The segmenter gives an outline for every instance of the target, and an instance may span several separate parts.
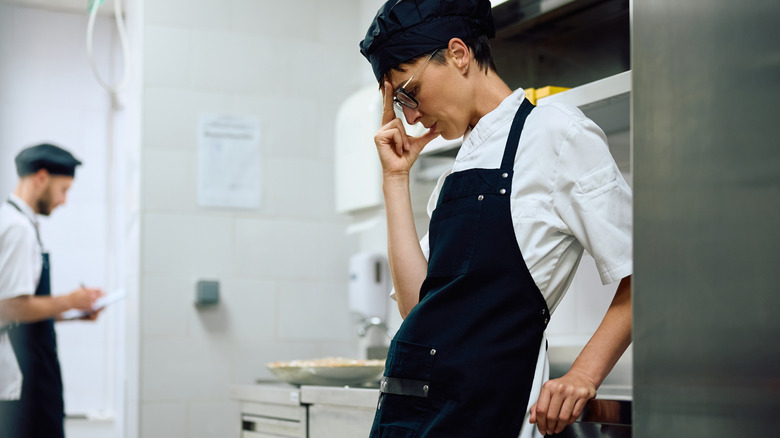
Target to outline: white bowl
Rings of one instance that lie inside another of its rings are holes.
[[[295,385],[309,385],[332,386],[358,385],[376,382],[381,378],[384,371],[384,360],[362,360],[338,358],[326,358],[322,359],[268,363],[268,368],[276,377],[285,382]]]

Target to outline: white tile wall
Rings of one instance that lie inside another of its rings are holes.
[[[292,90],[289,96],[264,95],[260,96],[248,95],[234,95],[229,100],[233,112],[240,114],[255,114],[261,121],[261,135],[264,158],[276,158],[294,160],[304,159],[309,160],[317,160],[321,163],[332,158],[332,150],[328,155],[320,153],[324,144],[332,145],[333,136],[322,133],[320,123],[322,118],[327,116],[328,111],[318,111],[317,100],[309,96],[297,97]]]
[[[139,436],[151,438],[174,437],[182,437],[187,436],[186,431],[186,427],[188,420],[186,405],[178,403],[148,403],[143,405],[140,414],[140,420],[142,424],[139,431]]]
[[[192,70],[190,64],[192,46],[191,33],[188,29],[163,27],[150,25],[145,27],[145,37],[143,50],[145,59],[144,79],[147,86],[164,86],[178,88],[184,88],[191,83],[191,74]]]
[[[142,160],[144,187],[142,195],[146,209],[150,212],[161,212],[194,213],[197,209],[197,154],[194,150],[176,149],[149,149],[145,151]]]
[[[343,45],[353,50],[356,50],[358,42],[365,33],[364,25],[367,29],[371,17],[366,20],[361,19],[360,14],[360,8],[353,4],[348,8],[332,7],[332,2],[313,1],[312,3],[316,4],[317,9],[315,26],[317,31],[316,38],[321,41]],[[374,13],[379,6],[377,3]]]
[[[227,113],[229,108],[226,96],[222,94],[191,89],[148,87],[144,91],[143,98],[142,121],[143,151],[142,155],[151,150],[162,149],[176,149],[197,151],[197,133],[196,129],[199,116],[204,112]],[[143,179],[143,187],[150,184],[147,180],[150,176],[147,172]]]
[[[284,2],[244,0],[233,0],[233,27],[236,32],[244,34],[257,34],[283,40],[296,39],[312,41],[316,39],[319,19],[318,10],[318,3],[323,3],[316,0],[288,0]],[[331,2],[335,11],[345,11],[344,5],[348,5],[351,2],[341,1],[342,8],[335,2]]]
[[[267,220],[237,219],[236,224],[236,260],[234,264],[235,271],[241,275],[257,275],[286,278],[317,278],[319,274],[319,265],[324,259],[318,248],[319,234],[319,226],[315,222],[296,220]]]
[[[144,26],[151,25],[159,25],[174,28],[185,28],[202,30],[230,28],[230,18],[233,7],[233,0],[165,0],[165,1],[144,2]],[[263,2],[267,4],[276,2]]]
[[[232,272],[234,261],[232,240],[233,236],[233,224],[231,219],[222,217],[187,215],[157,214],[150,213],[145,216],[142,226],[142,265],[145,274],[162,274],[179,273],[188,275],[219,276]]]
[[[200,31],[192,31],[191,42],[192,46],[190,63],[192,82],[192,86],[200,90],[211,90],[227,93],[253,93],[272,90],[278,87],[281,76],[277,62],[271,61],[279,49],[271,39],[224,31]]]
[[[359,251],[357,244],[357,236],[350,236],[346,235],[345,228],[342,224],[330,223],[319,223],[320,237],[320,246],[322,255],[322,259],[319,266],[321,270],[320,275],[324,278],[332,280],[341,281],[345,284],[348,279],[348,263],[349,257]]]
[[[32,59],[46,60],[56,62],[67,62],[80,63],[86,58],[85,39],[88,19],[86,14],[54,12],[31,8],[21,8],[14,8],[12,19],[17,46],[24,46],[24,57]],[[98,60],[105,66],[105,62],[112,58],[113,38],[110,34],[112,22],[101,18],[95,22],[95,38],[93,44],[93,50]]]
[[[146,291],[140,310],[144,317],[144,322],[142,329],[144,337],[163,337],[186,336],[188,311],[192,306],[194,294],[193,289],[188,287],[188,276],[182,276],[146,274],[143,279],[142,290]]]
[[[314,219],[336,217],[334,206],[335,202],[334,194],[330,191],[315,190],[314,188],[320,186],[334,186],[333,166],[323,166],[322,162],[290,159],[272,159],[265,167],[268,173],[268,183],[266,187],[264,199],[275,207],[272,211],[281,216],[289,216]]]
[[[346,339],[352,334],[346,294],[343,282],[329,283],[319,280],[317,281],[282,281],[279,286],[279,303],[278,312],[279,316],[278,333],[280,338],[287,340],[333,340]]]
[[[178,435],[194,438],[234,437],[238,437],[240,433],[240,418],[236,413],[238,410],[238,402],[225,403],[221,403],[206,401],[193,401],[188,404],[188,427],[186,435]]]
[[[272,341],[276,339],[276,325],[279,315],[277,311],[278,289],[276,281],[252,277],[231,276],[220,282],[220,305],[215,309],[206,308],[196,309],[191,305],[195,292],[195,280],[190,278],[187,284],[187,303],[190,304],[188,315],[188,334],[195,339],[208,339],[218,335],[227,338],[226,340],[234,344],[258,341]],[[214,327],[220,327],[219,332],[215,331]]]
[[[184,402],[190,399],[211,400],[228,402],[227,396],[231,378],[230,374],[231,364],[229,359],[231,347],[230,343],[207,340],[187,340],[177,337],[155,337],[145,336],[141,346],[141,402]]]
[[[14,51],[15,42],[13,25],[15,8],[5,4],[0,4],[0,59],[8,59]]]
[[[301,0],[280,2],[240,0],[170,0],[145,3],[142,133],[141,266],[140,395],[142,436],[229,436],[238,434],[238,406],[226,397],[229,384],[272,378],[266,367],[267,362],[338,355],[355,356],[356,340],[346,306],[347,258],[357,250],[357,237],[344,235],[348,219],[335,215],[333,192],[333,122],[338,105],[360,84],[359,66],[364,62],[356,46],[362,31],[355,22],[359,0],[328,2]],[[255,117],[260,121],[262,203],[256,210],[208,208],[197,206],[197,123],[203,112]],[[219,280],[222,301],[216,307],[196,308],[192,303],[197,279]],[[171,433],[171,420],[186,430]],[[174,417],[156,414],[161,406]]]

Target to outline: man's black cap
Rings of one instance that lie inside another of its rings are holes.
[[[54,175],[75,176],[75,167],[81,164],[71,153],[57,146],[49,144],[41,144],[24,149],[15,158],[17,173],[20,177],[32,174],[41,169],[46,169],[50,174]]]
[[[489,0],[389,0],[379,10],[369,28],[365,38],[360,44],[360,51],[369,61],[378,81],[390,70],[405,62],[423,54],[447,46],[451,38],[470,38],[484,35],[490,38],[495,37],[495,32]]]

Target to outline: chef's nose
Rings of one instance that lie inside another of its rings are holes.
[[[421,113],[418,109],[414,109],[404,106],[402,106],[403,113],[406,120],[409,125],[413,125],[419,122],[421,117]]]

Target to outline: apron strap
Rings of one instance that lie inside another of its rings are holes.
[[[519,143],[519,140],[527,117],[535,107],[528,99],[524,99],[516,113],[510,130],[501,165],[501,169],[511,171],[514,167],[515,158]]]
[[[36,237],[40,247],[43,248],[43,246],[40,237],[39,231],[37,226],[24,212],[17,204],[10,199],[7,199],[7,202],[17,210],[30,221],[34,228],[36,233]]]
[[[35,230],[38,243],[41,248],[43,248],[39,233],[38,228],[35,223],[31,220],[17,204],[10,199],[7,199],[7,203],[11,205],[30,221],[33,226]],[[22,324],[15,322],[10,323],[0,327],[0,335],[9,332]],[[46,255],[44,255],[44,264],[46,261]]]

